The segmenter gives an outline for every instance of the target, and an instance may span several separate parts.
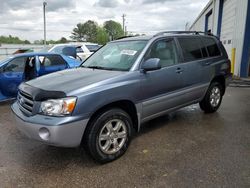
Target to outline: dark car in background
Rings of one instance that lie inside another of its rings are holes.
[[[82,62],[68,56],[54,53],[25,53],[21,54],[15,55],[14,56],[6,59],[0,62],[0,101],[6,100],[12,98],[17,97],[18,87],[21,83],[21,82],[30,80],[37,77],[57,71],[70,68],[78,67]]]
[[[83,145],[93,158],[102,163],[114,160],[124,154],[129,145],[133,131],[139,131],[142,123],[189,105],[199,103],[202,110],[207,113],[215,112],[219,108],[229,80],[231,76],[230,69],[230,61],[222,44],[216,37],[198,32],[164,32],[151,36],[146,36],[126,38],[108,43],[86,60],[79,68],[61,71],[29,81],[20,85],[17,101],[12,106],[18,129],[30,138],[52,145],[66,147],[75,147]]]

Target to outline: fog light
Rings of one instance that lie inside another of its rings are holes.
[[[39,129],[39,134],[40,138],[47,141],[48,139],[49,141],[50,134],[49,130],[47,128],[43,127]]]

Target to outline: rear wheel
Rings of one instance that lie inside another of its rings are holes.
[[[207,113],[212,113],[218,110],[219,106],[220,107],[223,95],[223,89],[222,85],[218,82],[212,82],[209,87],[205,96],[201,102],[199,103],[202,110]]]
[[[131,137],[131,132],[132,122],[130,116],[126,112],[122,110],[117,108],[113,108],[106,111],[98,115],[90,124],[87,128],[85,135],[85,146],[87,150],[94,159],[99,162],[104,163],[112,161],[118,158],[124,154],[128,147]]]

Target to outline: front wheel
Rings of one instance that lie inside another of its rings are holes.
[[[201,102],[199,103],[202,110],[207,113],[212,113],[218,110],[219,106],[220,107],[223,95],[223,88],[220,83],[216,82],[212,82],[209,87],[205,96]]]
[[[99,162],[104,163],[112,161],[118,158],[124,154],[128,147],[131,137],[131,132],[132,122],[130,116],[124,111],[115,107],[114,109],[110,109],[98,115],[90,124],[87,128],[85,135],[85,146],[87,150],[94,159]]]

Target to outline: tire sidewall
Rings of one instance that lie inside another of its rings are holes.
[[[93,157],[100,162],[107,162],[112,161],[118,158],[124,154],[128,147],[131,139],[131,133],[132,121],[128,114],[122,110],[120,109],[110,109],[103,113],[93,121],[92,126],[89,137],[89,144],[90,142],[89,148],[90,152]],[[121,149],[117,152],[113,154],[106,154],[100,149],[99,142],[99,136],[100,132],[105,124],[112,119],[119,119],[123,121],[127,129],[127,137],[125,142]]]
[[[213,112],[217,111],[221,104],[223,96],[222,93],[222,86],[217,82],[213,82],[210,86],[208,92],[206,96],[206,103],[208,103],[204,106],[207,106],[209,109],[209,111]],[[214,87],[218,87],[220,91],[220,100],[217,106],[215,106],[215,107],[211,105],[210,100],[211,93]]]

